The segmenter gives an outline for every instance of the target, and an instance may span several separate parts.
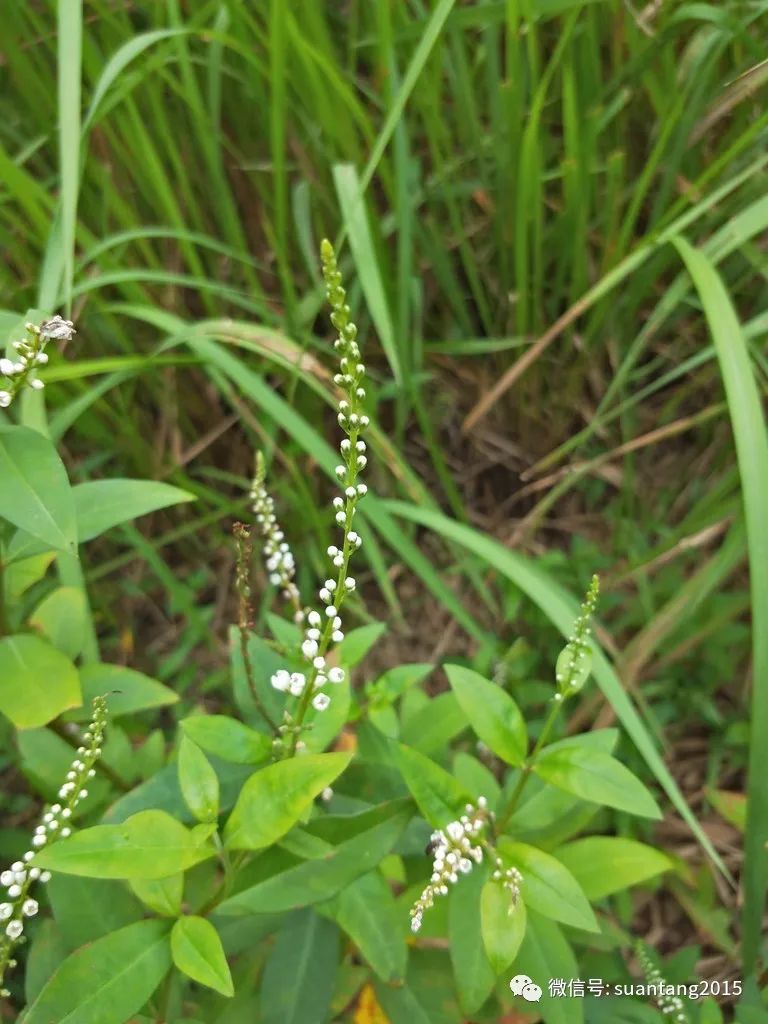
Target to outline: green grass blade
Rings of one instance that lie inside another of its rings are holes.
[[[61,186],[63,277],[65,301],[67,310],[71,309],[77,210],[79,185],[81,101],[82,4],[82,0],[58,0],[58,79],[59,101],[59,151]]]
[[[747,824],[745,844],[743,931],[743,954],[746,973],[754,969],[759,950],[768,879],[768,772],[765,767],[765,746],[768,741],[768,560],[768,437],[760,398],[746,340],[729,296],[711,260],[678,236],[673,241],[687,267],[699,294],[717,355],[729,409],[740,474],[747,531],[752,609],[753,684],[750,722],[751,734],[747,796]]]

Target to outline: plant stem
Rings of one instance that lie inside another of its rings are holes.
[[[496,831],[502,831],[513,814],[523,790],[530,776],[537,757],[547,740],[562,705],[562,700],[554,699],[547,718],[536,743],[531,753],[521,767],[521,775],[506,804],[498,816],[496,824]]]

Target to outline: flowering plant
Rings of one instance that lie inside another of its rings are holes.
[[[600,933],[606,898],[625,887],[622,861],[636,883],[670,869],[669,859],[634,839],[575,835],[607,808],[649,819],[660,815],[655,799],[613,753],[619,734],[609,729],[552,740],[563,705],[579,693],[589,678],[598,581],[593,579],[547,690],[548,713],[534,740],[511,689],[462,664],[443,665],[450,689],[432,699],[421,685],[435,667],[409,663],[352,687],[350,678],[381,629],[349,626],[357,585],[350,566],[365,534],[358,507],[366,496],[366,373],[334,250],[324,241],[320,254],[338,357],[338,424],[342,432],[333,517],[341,537],[326,550],[330,566],[314,608],[303,605],[295,560],[267,488],[265,459],[258,455],[250,497],[254,522],[235,524],[237,617],[232,633],[232,680],[238,715],[195,713],[184,716],[169,759],[162,743],[134,748],[118,719],[177,699],[167,688],[130,670],[103,665],[58,631],[59,645],[26,631],[23,616],[0,642],[0,670],[23,648],[38,674],[60,670],[42,708],[0,687],[0,709],[18,729],[37,729],[40,752],[53,739],[75,743],[78,752],[34,834],[31,848],[0,877],[5,889],[0,965],[4,971],[38,906],[30,887],[48,878],[53,918],[32,940],[27,966],[25,1023],[248,1019],[256,1007],[264,1021],[391,1020],[496,1020],[520,998],[507,986],[510,972],[576,974],[572,944]],[[20,508],[0,506],[10,525],[4,558],[22,544],[25,530],[57,551],[71,549],[78,532],[67,528],[68,481],[51,444],[25,427],[0,428],[6,458],[20,460],[33,446],[61,482],[56,529],[24,518]],[[259,535],[267,578],[290,607],[292,621],[270,618],[272,638],[260,638],[253,629],[253,534]],[[70,821],[90,792],[101,822],[71,831]],[[95,698],[93,722],[80,741],[72,733],[86,698]],[[36,339],[54,335],[44,326],[29,333],[27,365],[41,365]],[[453,976],[440,984],[441,1016],[435,1016],[429,978],[434,970]],[[545,994],[540,1007],[543,1019],[558,1024],[558,1007]],[[82,908],[86,897],[101,909],[83,927]],[[188,497],[158,491],[160,505]],[[105,697],[111,721],[104,741]],[[86,510],[76,524],[85,537]]]

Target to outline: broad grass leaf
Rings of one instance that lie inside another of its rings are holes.
[[[614,836],[590,836],[569,843],[558,848],[555,852],[556,857],[573,875],[589,899],[597,900],[614,893],[622,891],[674,868],[674,862],[667,855],[653,847],[629,838]]]
[[[129,879],[134,878],[158,879],[182,871],[214,854],[213,849],[205,846],[185,827],[165,812],[156,810],[146,810],[134,815],[118,825],[99,825],[83,830],[36,853],[35,862],[39,867],[61,872],[95,878]]]
[[[157,920],[144,920],[129,925],[75,951],[58,968],[30,1008],[25,1018],[25,1024],[102,1024],[123,1024],[146,1003],[160,983],[171,965],[168,923]]]
[[[525,935],[527,915],[525,904],[521,896],[513,906],[510,892],[502,887],[501,882],[489,880],[483,885],[480,897],[481,929],[483,943],[488,960],[496,975],[500,975],[513,964]]]
[[[74,499],[65,468],[52,442],[37,431],[21,426],[0,425],[0,479],[4,483],[0,489],[0,516],[58,550],[74,553],[78,544]]]
[[[599,927],[585,894],[570,872],[557,858],[535,847],[502,837],[499,841],[499,850],[506,865],[517,867],[524,878],[519,888],[528,908],[552,919],[587,931],[598,932]]]
[[[171,951],[174,964],[183,973],[193,980],[229,998],[234,994],[234,987],[228,963],[218,934],[214,926],[207,919],[197,916],[184,916],[175,922],[171,934]]]
[[[47,724],[67,709],[81,705],[80,681],[77,670],[69,659],[45,640],[25,634],[0,638],[0,710],[20,729],[36,728]]]
[[[640,780],[620,762],[610,755],[590,749],[574,746],[551,751],[545,749],[535,762],[533,769],[539,777],[556,786],[583,799],[649,818],[661,818],[661,812],[654,798]]]
[[[235,719],[224,715],[196,715],[182,720],[180,724],[185,734],[204,750],[226,761],[239,764],[256,764],[267,759],[271,750],[271,738],[265,734],[258,732]]]
[[[492,752],[512,766],[522,765],[527,752],[527,734],[524,719],[515,701],[499,686],[487,680],[471,669],[458,665],[451,665],[444,667],[452,689],[479,739],[489,747]]]
[[[352,754],[329,753],[304,755],[270,765],[256,772],[244,785],[224,830],[225,845],[231,849],[260,849],[276,841],[296,823],[315,798],[343,772],[351,759]]]

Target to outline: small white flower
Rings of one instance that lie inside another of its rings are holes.
[[[40,882],[44,884],[50,880],[51,876],[50,872],[46,870],[41,872],[40,877]]]
[[[331,683],[338,684],[343,683],[345,678],[345,673],[343,669],[339,667],[334,667],[329,670],[328,677]]]
[[[9,359],[4,357],[0,359],[0,374],[7,376],[11,376],[14,371],[14,363]]]
[[[32,841],[32,845],[36,847],[42,847],[46,842],[46,836],[42,834],[38,834],[33,837]]]
[[[305,686],[305,675],[296,672],[291,674],[289,685],[289,692],[294,696],[299,696],[303,693]]]
[[[344,633],[340,630],[335,630],[332,634],[332,639],[334,643],[341,643],[344,638]]]
[[[325,608],[326,616],[330,618],[334,618],[337,614],[337,610],[335,606],[330,604]]]
[[[271,685],[277,690],[281,692],[285,692],[289,689],[290,683],[290,673],[283,669],[279,669],[271,678]]]
[[[306,639],[302,645],[302,653],[309,659],[313,658],[317,653],[318,649],[318,645],[316,641],[311,639]]]
[[[66,838],[71,835],[71,829],[67,827],[62,828],[60,834],[61,838]],[[41,881],[47,880],[41,874]],[[44,874],[48,874],[47,872]]]
[[[311,610],[307,618],[310,626],[317,627],[321,625],[322,620],[320,615],[316,610]]]
[[[11,914],[13,910],[12,904],[6,902],[1,904],[0,905],[0,921],[6,920]]]
[[[42,390],[44,387],[44,382],[38,378],[34,378],[29,381],[30,387],[35,390]]]
[[[31,917],[38,913],[39,906],[36,900],[30,898],[24,901],[22,905],[22,912],[24,916]]]
[[[323,711],[330,705],[330,699],[326,693],[317,693],[313,699],[312,702],[314,708],[319,711]]]
[[[0,389],[0,408],[7,408],[11,403],[11,396],[9,392]]]
[[[0,875],[0,884],[6,887],[14,883],[14,872],[11,870],[4,870]]]
[[[13,940],[18,939],[21,935],[23,931],[23,923],[18,920],[13,920],[6,926],[6,935]]]

